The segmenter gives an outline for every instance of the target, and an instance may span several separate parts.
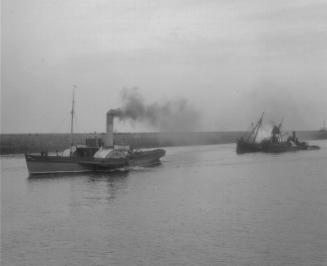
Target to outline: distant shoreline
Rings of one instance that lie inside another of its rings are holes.
[[[242,131],[220,131],[216,132],[161,132],[139,133],[114,133],[114,140],[116,144],[120,144],[129,145],[134,148],[152,148],[157,147],[203,145],[234,143],[239,138],[247,132]],[[1,134],[0,137],[1,141],[0,154],[19,154],[29,152],[34,153],[32,152],[48,151],[53,152],[57,150],[61,151],[70,146],[70,134],[62,133],[36,133],[30,134],[19,133],[15,134]],[[74,144],[84,144],[86,138],[97,137],[103,139],[105,133],[76,133],[74,136]],[[318,131],[296,131],[299,138],[306,140],[323,139],[319,136]]]

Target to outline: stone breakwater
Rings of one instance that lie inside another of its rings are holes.
[[[169,146],[203,145],[216,144],[233,143],[245,133],[241,131],[232,131],[228,132],[169,132],[133,133],[114,133],[114,140],[115,144],[125,145],[129,145],[134,148],[149,148]],[[70,146],[70,134],[52,134],[1,134],[1,154],[18,154],[28,152],[32,153],[36,152],[45,151],[53,152],[57,151],[61,151]],[[91,133],[78,133],[74,135],[74,144],[84,144],[86,139],[97,137],[103,140],[105,135],[104,133],[97,134]],[[297,134],[299,138],[307,140],[314,139],[318,139],[317,135],[317,131],[298,131]]]

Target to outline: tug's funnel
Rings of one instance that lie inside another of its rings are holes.
[[[114,116],[111,110],[107,112],[106,117],[106,131],[105,142],[104,140],[105,147],[112,147],[114,146],[113,139],[113,124]]]

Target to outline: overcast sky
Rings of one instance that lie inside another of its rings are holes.
[[[327,2],[315,0],[241,0],[237,1],[227,0],[74,0],[2,0],[2,26],[1,113],[3,133],[66,132],[69,128],[69,114],[73,84],[76,84],[76,130],[80,132],[103,132],[105,128],[105,114],[108,109],[120,107],[120,91],[124,88],[138,87],[147,103],[161,102],[184,98],[201,113],[201,125],[197,130],[243,130],[265,110],[269,121],[279,121],[283,116],[286,128],[303,129],[318,129],[327,118]],[[145,125],[117,123],[116,131],[139,131],[148,129]]]

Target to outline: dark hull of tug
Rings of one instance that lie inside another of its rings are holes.
[[[67,173],[74,173],[91,172],[92,170],[90,167],[80,164],[78,159],[76,158],[56,156],[48,156],[32,155],[26,154],[25,157],[27,167],[29,174],[34,175],[34,174]]]
[[[286,142],[276,143],[267,142],[259,143],[251,143],[240,140],[238,140],[237,144],[236,151],[238,154],[249,153],[257,152],[272,153],[276,153],[291,152],[305,150],[319,150],[320,148],[319,146],[302,144],[300,145],[293,146]]]
[[[69,173],[75,173],[107,171],[122,168],[138,166],[148,166],[160,163],[160,158],[165,155],[165,151],[161,149],[156,149],[156,150],[136,152],[133,152],[125,158],[119,158],[115,159],[111,158],[100,159],[88,158],[60,157],[62,156],[49,156],[33,155],[25,154],[25,158],[29,174],[31,175],[44,174]]]

